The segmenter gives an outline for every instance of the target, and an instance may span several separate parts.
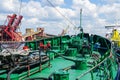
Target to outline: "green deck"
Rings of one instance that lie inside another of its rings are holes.
[[[63,69],[69,66],[75,65],[74,64],[74,62],[70,61],[60,58],[55,58],[55,59],[51,61],[51,66],[45,69],[38,73],[31,76],[29,77],[31,78],[38,77],[39,74],[39,77],[43,77],[48,78],[51,74],[52,73],[53,73],[61,69]]]
[[[58,57],[60,58],[57,58],[51,61],[51,67],[45,69],[40,72],[37,73],[32,75],[33,76],[28,77],[30,78],[34,78],[41,77],[48,78],[51,74],[60,70],[66,68],[70,66],[74,65],[76,64],[72,61],[66,60],[62,58]],[[87,71],[86,70],[90,69],[89,68],[85,70],[73,70],[75,69],[71,70],[68,70],[69,74],[70,72],[69,79],[70,80],[75,80],[76,78],[77,77],[83,73]],[[87,78],[83,80],[87,80],[92,76],[90,74],[86,75]]]
[[[95,35],[90,36],[89,34],[77,34],[79,35],[71,36],[63,36],[45,39],[28,42],[24,45],[26,45],[32,50],[38,50],[38,52],[40,48],[39,44],[42,42],[46,46],[49,41],[51,45],[51,47],[46,50],[43,47],[43,50],[45,54],[49,60],[45,63],[34,68],[30,68],[30,69],[20,73],[14,72],[10,74],[10,80],[35,80],[35,78],[45,78],[45,79],[49,80],[50,77],[53,80],[114,80],[115,77],[117,72],[117,66],[115,57],[110,57],[110,53],[112,52],[111,46],[111,42],[108,40],[102,37]],[[7,73],[4,73],[4,74],[0,74],[0,80],[7,80]],[[1,70],[0,73],[2,73],[3,70]],[[50,63],[50,65],[48,64]],[[21,68],[20,66],[19,68]],[[36,79],[38,80],[40,79]],[[50,59],[50,62],[49,61]]]
[[[62,58],[58,57],[60,58],[57,58],[51,61],[51,67],[49,67],[45,69],[40,72],[37,73],[30,76],[29,78],[37,78],[41,77],[45,78],[49,78],[49,76],[53,73],[60,71],[62,69],[66,68],[70,66],[74,65],[76,64],[72,61],[66,60]],[[76,80],[76,78],[84,73],[92,67],[86,67],[88,68],[84,70],[80,70],[72,69],[66,71],[69,73],[69,80]],[[92,75],[97,76],[92,79],[94,80],[104,80],[104,76],[105,78],[106,76],[102,74],[102,70],[101,72],[94,72],[94,74]],[[91,72],[87,74],[83,77],[79,79],[82,80],[89,80],[90,79],[91,80],[92,76],[91,74],[93,73]],[[115,77],[116,73],[115,69],[113,69],[114,71],[113,72],[115,73],[113,73]],[[92,59],[87,59],[89,62],[90,60],[93,61]],[[102,77],[97,77],[100,76]]]

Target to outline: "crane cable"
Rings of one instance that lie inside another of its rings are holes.
[[[18,11],[18,15],[22,14],[21,13],[22,5],[22,0],[20,0],[20,3]]]
[[[49,0],[47,0],[48,3],[54,8],[55,8],[56,11],[62,16],[70,23],[74,26],[75,30],[77,27],[74,25],[76,24],[74,24],[64,15],[52,4]]]
[[[22,0],[20,0],[20,3],[18,11],[18,15],[22,14],[21,13],[22,7]],[[20,26],[19,28],[18,26],[18,30],[21,32]],[[19,25],[21,26],[21,22]]]

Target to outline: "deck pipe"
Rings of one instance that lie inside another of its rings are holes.
[[[11,80],[10,77],[11,73],[18,69],[20,66],[16,66],[16,67],[12,69],[12,70],[8,72],[7,76],[7,80]]]

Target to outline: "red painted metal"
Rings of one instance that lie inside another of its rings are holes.
[[[14,30],[16,30],[21,22],[21,21],[23,17],[23,16],[20,15],[15,21],[13,25]]]
[[[40,48],[44,48],[44,45],[41,41],[39,45]]]
[[[47,45],[48,48],[52,47],[51,46],[50,42],[48,42]]]
[[[23,16],[20,15],[18,18],[16,14],[12,14],[14,15],[9,15],[7,16],[8,24],[1,27],[2,30],[1,30],[0,34],[2,34],[2,36],[1,40],[2,38],[6,41],[12,41],[10,40],[15,41],[21,41],[22,40],[22,36],[20,34],[19,35],[17,31],[16,33],[16,31],[19,25],[20,24],[23,17]],[[6,38],[6,39],[5,40],[5,38]]]
[[[45,50],[50,48],[51,46],[52,45],[48,42],[45,46],[42,42],[40,42],[39,47]]]
[[[9,21],[7,27],[12,26],[13,23],[17,15],[15,14],[11,15],[13,16],[8,15],[7,17]]]
[[[24,46],[23,49],[24,50],[28,50],[30,48],[28,46]]]

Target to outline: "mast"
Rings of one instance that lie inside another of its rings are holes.
[[[81,24],[82,22],[82,9],[80,9],[80,28],[82,28]]]
[[[83,33],[82,22],[82,9],[80,9],[80,24],[79,29],[80,27],[81,38],[83,38]]]

